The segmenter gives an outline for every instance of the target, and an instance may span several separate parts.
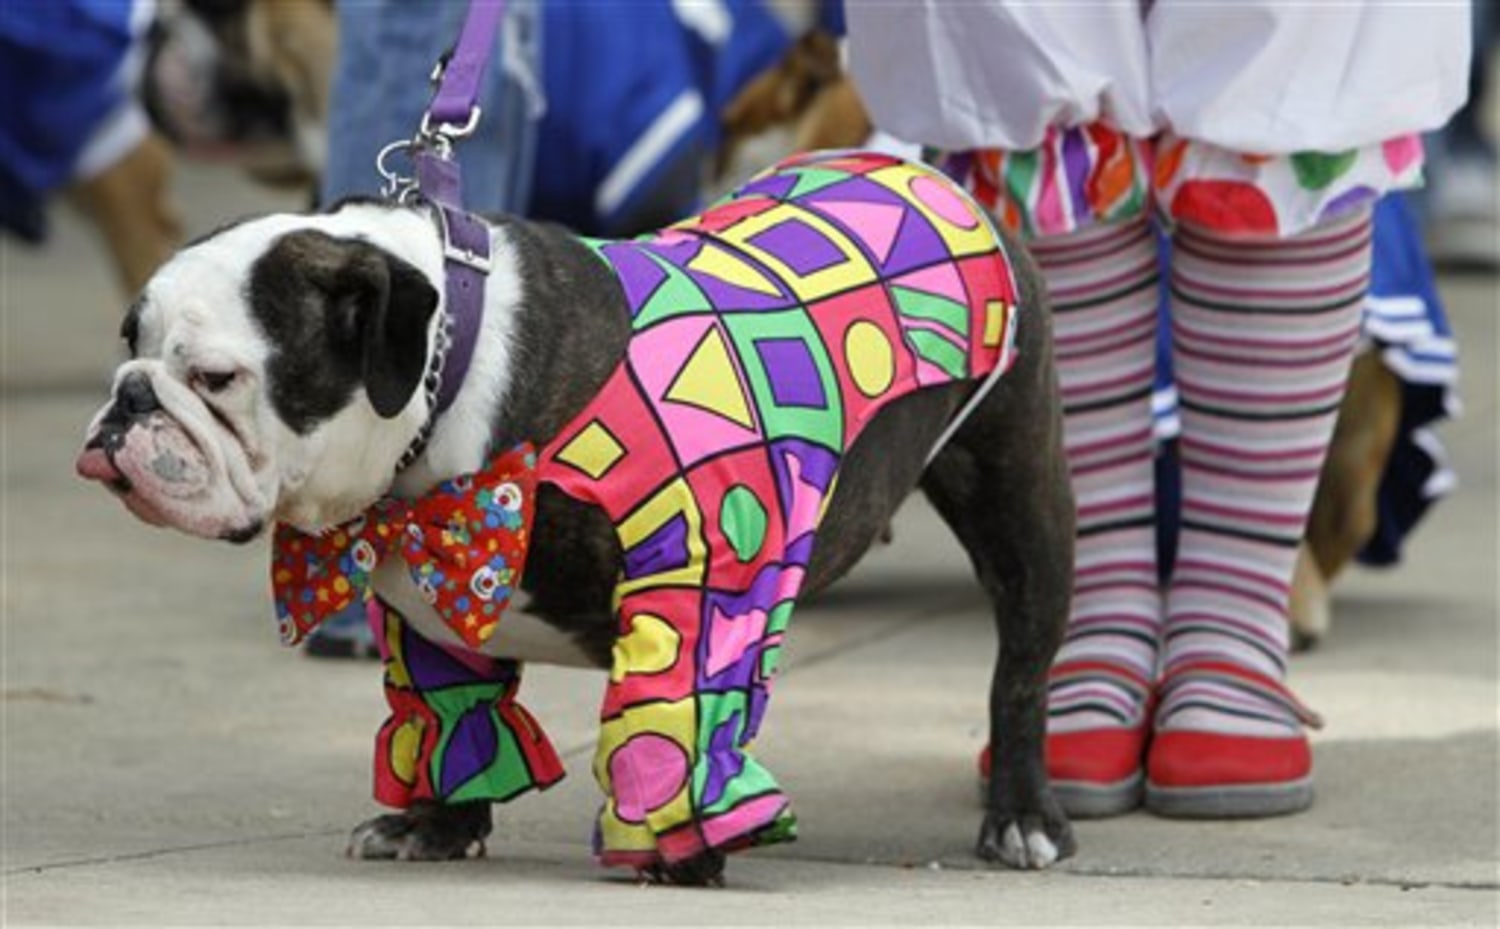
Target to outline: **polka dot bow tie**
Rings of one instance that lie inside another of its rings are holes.
[[[536,455],[531,445],[523,444],[493,459],[483,471],[447,480],[415,502],[384,498],[355,520],[318,535],[309,535],[283,523],[276,526],[272,560],[272,583],[282,644],[294,645],[326,619],[372,597],[370,579],[378,563],[396,548],[422,596],[465,644],[477,651],[493,634],[524,568],[536,488]]]

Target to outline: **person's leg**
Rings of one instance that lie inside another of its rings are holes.
[[[440,55],[456,41],[469,5],[458,0],[418,4],[403,0],[341,0],[337,3],[339,48],[331,92],[327,161],[319,198],[325,207],[348,195],[375,195],[382,185],[374,160],[385,144],[413,137],[433,93],[427,78]],[[465,207],[479,213],[522,212],[528,204],[536,134],[531,95],[541,90],[525,86],[539,71],[540,12],[534,0],[516,0],[508,5],[485,78],[482,117],[474,134],[455,147],[455,155],[463,166]],[[390,167],[405,175],[412,171],[408,158],[394,155]]]
[[[1296,811],[1311,803],[1311,759],[1302,724],[1313,720],[1283,686],[1288,646],[1287,599],[1296,556],[1359,334],[1360,311],[1370,269],[1370,210],[1364,207],[1285,239],[1230,238],[1187,223],[1179,227],[1174,241],[1171,288],[1174,363],[1182,410],[1182,533],[1168,596],[1160,700],[1148,765],[1147,805],[1162,814],[1192,816],[1259,816]]]
[[[1161,608],[1156,566],[1151,401],[1155,364],[1158,288],[1157,244],[1149,222],[1142,217],[1128,222],[1099,225],[1069,234],[1036,238],[1029,244],[1046,278],[1052,301],[1058,366],[1065,407],[1066,447],[1078,510],[1075,587],[1066,638],[1054,665],[1049,695],[1048,767],[1060,800],[1072,816],[1111,815],[1138,804],[1146,723],[1145,702],[1155,677]]]

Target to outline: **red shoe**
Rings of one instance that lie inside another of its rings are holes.
[[[1259,818],[1298,812],[1311,805],[1313,798],[1312,758],[1308,740],[1302,732],[1286,737],[1227,734],[1204,731],[1167,729],[1156,731],[1147,757],[1146,808],[1162,816],[1188,818]],[[1293,719],[1317,729],[1323,721],[1279,682],[1247,668],[1221,662],[1198,662],[1175,668],[1158,686],[1158,700],[1165,701],[1172,690],[1186,681],[1208,679],[1217,683],[1243,689],[1284,708]]]
[[[1048,675],[1052,684],[1102,675],[1139,696],[1143,704],[1140,720],[1135,727],[1102,727],[1046,735],[1045,756],[1052,791],[1065,812],[1072,818],[1100,818],[1123,814],[1141,805],[1143,777],[1142,767],[1152,715],[1150,684],[1127,669],[1101,662],[1077,661],[1054,667]],[[991,751],[988,745],[979,758],[981,776],[987,783],[991,767]]]

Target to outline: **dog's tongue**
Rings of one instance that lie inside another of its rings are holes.
[[[107,454],[97,443],[92,443],[81,452],[75,463],[76,472],[85,479],[128,488],[152,498],[165,497],[187,500],[199,497],[211,487],[210,467],[202,451],[178,424],[165,415],[154,414],[144,422],[132,426]]]
[[[78,475],[87,480],[109,483],[121,480],[124,476],[114,464],[104,450],[98,447],[88,447],[81,452],[75,463],[75,469]]]

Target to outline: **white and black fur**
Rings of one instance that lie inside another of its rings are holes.
[[[185,248],[155,275],[124,322],[132,357],[116,373],[113,396],[93,422],[78,470],[111,485],[140,516],[205,536],[244,541],[277,519],[311,532],[349,520],[384,494],[417,495],[442,479],[478,469],[486,449],[529,439],[540,448],[583,408],[623,357],[629,329],[624,293],[610,270],[561,228],[509,219],[495,220],[484,318],[472,365],[454,404],[434,425],[423,455],[398,475],[395,465],[427,421],[429,400],[420,386],[444,307],[442,253],[436,226],[424,209],[352,201],[320,215],[276,215],[231,225]],[[846,572],[883,532],[904,496],[920,485],[963,545],[992,604],[1002,643],[989,696],[995,760],[978,854],[1017,867],[1043,868],[1075,849],[1068,822],[1049,792],[1043,760],[1046,673],[1063,631],[1071,586],[1074,513],[1065,459],[1048,309],[1037,270],[1015,242],[1006,242],[1021,287],[1016,362],[924,472],[925,453],[975,386],[973,381],[925,390],[893,402],[871,421],[842,462],[839,483],[820,529],[805,588],[811,594]],[[622,553],[604,514],[543,485],[523,587],[530,600],[507,613],[497,649],[511,658],[607,666],[617,626],[609,604]],[[356,829],[351,851],[360,857],[460,857],[490,831],[488,804],[430,805],[369,821]],[[151,468],[124,455],[138,431],[175,419],[200,450],[218,491],[206,513],[179,519],[188,503],[143,500]],[[395,572],[381,572],[376,587],[418,626],[436,621]],[[694,882],[716,878],[722,857],[675,867],[669,877]]]

